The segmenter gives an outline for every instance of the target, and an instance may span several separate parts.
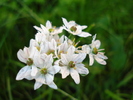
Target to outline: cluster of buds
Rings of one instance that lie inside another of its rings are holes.
[[[96,35],[93,36],[91,44],[87,44],[80,46],[78,46],[78,42],[76,43],[75,44],[75,40],[72,40],[63,34],[62,34],[64,30],[70,34],[71,35],[76,35],[80,37],[87,37],[92,36],[90,33],[82,31],[88,26],[78,24],[73,21],[69,21],[69,22],[64,18],[62,18],[63,24],[63,26],[59,27],[52,26],[52,23],[49,21],[47,21],[45,27],[44,25],[40,25],[40,27],[36,26],[33,27],[38,31],[35,35],[35,39],[31,39],[30,42],[29,47],[24,47],[23,51],[21,48],[17,53],[17,56],[20,61],[26,64],[27,65],[22,68],[21,68],[16,77],[16,80],[28,79],[29,80],[35,79],[34,90],[35,88],[35,90],[39,88],[44,84],[45,84],[54,89],[58,89],[55,83],[54,82],[54,75],[58,73],[60,73],[63,79],[70,75],[76,84],[80,84],[80,75],[86,75],[90,72],[89,71],[82,62],[87,56],[88,54],[89,58],[89,66],[93,65],[95,59],[99,64],[106,65],[106,61],[104,61],[108,58],[105,56],[103,52],[99,52],[104,49],[99,49],[101,44],[102,43],[98,40],[94,40],[96,39]]]

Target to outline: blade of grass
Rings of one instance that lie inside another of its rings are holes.
[[[133,71],[130,71],[124,78],[117,86],[118,87],[120,87],[124,85],[133,79],[133,73],[132,75]]]
[[[109,96],[115,100],[125,100],[121,98],[121,97],[114,93],[109,90],[105,90],[105,93]]]
[[[39,18],[39,16],[35,13],[27,6],[19,0],[16,1],[24,8],[27,13],[28,11],[28,14],[38,22],[41,23],[45,22],[44,21],[43,19]]]
[[[9,100],[13,100],[11,90],[10,79],[11,78],[7,77],[7,90],[8,92]]]
[[[0,42],[0,50],[3,45],[7,37],[9,32],[7,31],[2,38]]]

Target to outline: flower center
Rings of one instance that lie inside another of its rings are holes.
[[[55,29],[51,28],[50,27],[49,32],[53,32],[54,30]]]
[[[69,29],[74,32],[78,29],[74,26],[73,26]]]
[[[40,73],[41,72],[43,74],[47,74],[47,70],[48,69],[45,68],[41,69]]]
[[[75,63],[72,61],[70,61],[68,65],[68,67],[73,68],[75,67]]]
[[[28,64],[29,66],[33,64],[33,60],[30,58],[28,58],[27,62],[27,66]]]
[[[94,47],[92,52],[95,54],[99,53],[98,52],[98,50],[95,46],[95,49]]]
[[[46,54],[48,55],[52,53],[53,54],[54,54],[54,50],[49,50],[49,52],[48,50]]]
[[[36,46],[37,50],[40,51],[40,47],[38,46]]]

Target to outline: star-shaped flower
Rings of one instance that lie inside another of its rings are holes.
[[[41,25],[41,28],[36,26],[34,26],[35,29],[42,33],[47,34],[55,35],[61,33],[63,29],[63,27],[62,26],[58,28],[54,26],[52,26],[52,24],[49,20],[46,22],[46,26],[42,25],[41,23],[40,27]]]
[[[103,52],[99,52],[105,49],[99,49],[101,44],[100,40],[95,40],[96,36],[95,34],[92,41],[93,42],[89,45],[83,45],[82,48],[82,52],[83,52],[87,54],[88,54],[90,59],[89,58],[90,62],[90,66],[93,65],[94,61],[94,59],[99,63],[103,65],[106,65],[106,61],[104,60],[108,59],[107,56],[105,56]]]
[[[32,74],[37,72],[37,69],[35,65],[34,64],[34,58],[37,51],[38,50],[34,47],[28,47],[30,48],[24,47],[23,51],[21,48],[18,52],[17,55],[17,56],[20,61],[27,64],[27,65],[22,68],[21,68],[16,77],[16,80],[23,80],[21,79],[25,78],[29,80],[33,79],[32,75],[33,76],[34,75]]]
[[[83,65],[82,62],[85,58],[86,56],[87,55],[83,53],[77,54],[73,53],[75,52],[75,48],[76,47],[72,46],[68,49],[68,53],[66,54],[61,54],[61,58],[60,63],[61,69],[60,73],[62,74],[62,78],[65,78],[70,74],[73,79],[77,85],[78,84],[80,83],[80,79],[79,74],[86,75],[89,73],[88,69],[84,67],[84,63]]]
[[[52,66],[54,65],[52,65],[53,61],[53,59],[52,55],[43,55],[45,56],[41,59],[43,59],[43,63],[40,63],[39,65],[39,63],[36,65],[38,69],[36,75],[35,73],[34,78],[36,81],[34,87],[35,90],[42,86],[42,84],[45,84],[52,88],[57,89],[57,87],[53,81],[54,79],[54,73],[55,75],[58,71],[59,73],[60,67],[57,65]]]
[[[74,35],[77,35],[81,37],[86,37],[91,36],[91,34],[87,32],[83,32],[82,30],[88,27],[84,25],[83,26],[76,24],[75,21],[69,21],[69,22],[64,18],[62,18],[64,25],[64,29],[70,33]]]

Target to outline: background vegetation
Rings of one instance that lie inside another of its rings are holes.
[[[86,66],[90,71],[89,75],[81,78],[81,83],[77,86],[69,76],[65,80],[61,79],[61,75],[59,74],[56,75],[55,82],[59,88],[65,91],[80,100],[133,100],[133,45],[133,1],[129,0],[125,1],[126,0],[1,0],[0,3],[0,100],[70,100],[70,98],[64,95],[57,91],[52,89],[45,85],[44,85],[39,89],[35,91],[33,89],[34,84],[34,80],[32,81],[25,80],[19,81],[15,80],[17,74],[21,67],[25,65],[18,60],[16,55],[17,51],[25,46],[29,46],[29,40],[35,36],[36,30],[32,27],[35,25],[45,24],[47,20],[51,21],[53,25],[59,26],[63,24],[62,23],[61,16],[69,20],[74,20],[78,23],[82,25],[87,25],[90,27],[86,30],[93,34],[97,33],[97,39],[101,40],[102,44],[102,48],[105,48],[106,55],[108,56],[107,65],[103,66],[96,63],[92,66],[88,66],[88,60],[86,60]],[[82,40],[82,43],[90,43],[91,37],[86,39]]]

